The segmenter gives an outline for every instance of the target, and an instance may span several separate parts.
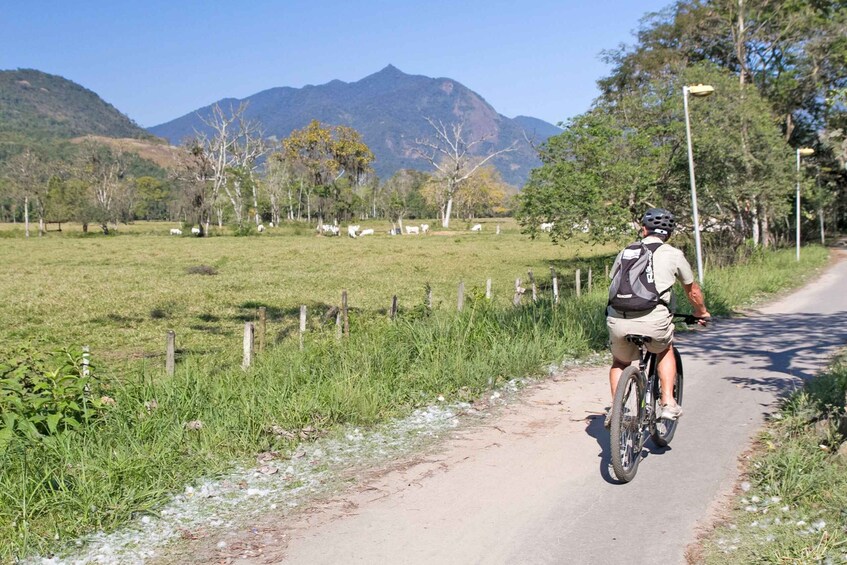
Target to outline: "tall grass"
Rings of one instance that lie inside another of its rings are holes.
[[[215,475],[268,449],[285,450],[304,438],[343,424],[367,425],[407,413],[438,398],[471,400],[508,379],[540,374],[547,365],[605,349],[606,335],[604,318],[605,288],[581,296],[566,296],[558,306],[545,299],[516,309],[491,302],[472,291],[461,313],[418,306],[404,310],[396,321],[366,310],[352,312],[350,337],[337,341],[333,327],[308,334],[303,352],[294,338],[284,339],[259,357],[254,367],[244,372],[233,353],[186,355],[172,378],[165,378],[160,369],[137,363],[118,378],[107,379],[100,391],[116,401],[101,419],[80,431],[33,441],[16,437],[0,458],[0,560],[9,560],[33,553],[50,551],[88,532],[113,529],[139,513],[153,513],[175,491],[198,477]],[[760,264],[740,269],[727,279],[734,286],[737,277],[762,280],[745,286],[750,294],[742,296],[722,286],[717,272],[707,292],[743,302],[770,285],[769,272],[784,259],[778,254],[763,256]],[[785,279],[797,282],[799,273],[809,273],[826,258],[824,252],[809,252],[801,264],[784,263],[795,274]]]

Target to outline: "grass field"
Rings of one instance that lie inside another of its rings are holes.
[[[254,320],[258,306],[267,307],[270,339],[282,339],[296,326],[301,303],[309,306],[310,320],[315,325],[331,306],[340,304],[341,289],[348,289],[350,309],[373,313],[387,310],[395,293],[402,310],[423,303],[425,284],[432,284],[434,305],[455,308],[458,282],[464,281],[469,293],[473,287],[484,288],[486,278],[492,278],[495,298],[505,303],[513,297],[515,278],[526,279],[529,268],[541,279],[549,281],[551,264],[562,272],[562,287],[573,286],[574,268],[610,264],[614,248],[574,243],[556,247],[546,238],[530,241],[512,220],[504,219],[500,236],[495,234],[495,220],[484,222],[483,233],[471,233],[459,222],[456,231],[419,236],[388,236],[385,222],[362,225],[377,229],[377,235],[358,239],[316,236],[308,227],[275,227],[256,237],[176,237],[167,235],[173,223],[141,223],[120,227],[116,236],[91,235],[83,238],[79,226],[64,226],[64,231],[24,240],[21,226],[4,225],[2,230],[22,237],[0,239],[0,295],[7,298],[0,303],[0,346],[35,338],[52,345],[91,345],[92,355],[110,364],[123,359],[163,356],[166,330],[175,329],[182,354],[227,350],[238,351],[244,321]],[[191,269],[217,274],[191,274]]]

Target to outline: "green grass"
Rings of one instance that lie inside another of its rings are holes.
[[[562,271],[592,265],[597,273],[609,258],[608,249],[561,248],[542,241],[528,242],[509,224],[502,235],[457,233],[416,238],[328,239],[283,229],[280,236],[179,238],[141,233],[134,235],[42,238],[0,247],[0,263],[8,272],[1,284],[29,298],[0,307],[13,320],[4,330],[4,343],[39,338],[49,344],[91,343],[99,384],[90,394],[111,396],[117,402],[87,429],[38,441],[15,439],[0,457],[0,561],[51,550],[91,531],[113,529],[139,513],[154,512],[171,494],[200,476],[213,476],[240,462],[249,464],[260,450],[292,448],[294,441],[272,431],[329,430],[343,424],[367,425],[404,415],[443,396],[449,401],[472,399],[507,379],[541,374],[547,365],[605,349],[605,285],[577,299],[564,283],[563,299],[557,307],[548,298],[516,308],[510,305],[515,278],[534,268],[542,285],[548,284],[550,263]],[[710,274],[707,296],[722,305],[715,314],[801,279],[827,260],[825,250],[809,248],[800,266],[784,258],[789,252],[763,255],[724,280],[718,272]],[[272,343],[248,372],[240,369],[240,330],[259,304],[269,308]],[[338,303],[339,288],[349,288],[352,306],[350,338],[337,341],[333,322],[321,323],[322,308]],[[160,353],[166,328],[176,328],[182,352],[173,378],[164,377]],[[300,302],[310,304],[313,315],[303,352],[292,330]],[[455,313],[455,286],[464,279],[468,288],[464,312]],[[401,296],[401,315],[392,323],[384,313],[394,292]],[[435,287],[436,308],[431,312],[423,307],[423,280]],[[217,275],[186,274],[185,268],[200,264],[215,267]],[[494,278],[495,301],[484,300],[484,280]],[[745,278],[746,296],[735,293],[737,278]],[[770,274],[778,268],[788,271],[776,284]],[[199,431],[185,427],[191,421],[203,422]]]
[[[730,517],[703,541],[703,560],[707,563],[842,563],[847,561],[847,453],[843,456],[836,455],[847,428],[844,404],[847,387],[847,364],[842,360],[825,373],[810,381],[805,388],[789,397],[780,411],[761,435],[757,450],[750,464],[748,482],[743,485],[750,488],[737,498]]]
[[[587,246],[577,242],[558,247],[545,240],[529,241],[511,220],[501,220],[503,232],[496,237],[492,219],[481,233],[470,233],[458,222],[456,232],[423,236],[388,237],[386,223],[373,223],[382,233],[360,239],[318,237],[307,226],[274,228],[259,237],[175,237],[167,235],[172,223],[140,223],[120,228],[118,236],[80,236],[79,227],[68,227],[60,234],[52,231],[45,237],[7,239],[0,247],[0,312],[0,347],[36,338],[53,345],[90,345],[93,355],[110,366],[125,359],[150,358],[163,363],[165,334],[170,328],[177,332],[177,346],[183,354],[239,351],[244,321],[254,320],[259,305],[268,308],[270,341],[281,341],[297,326],[300,304],[309,306],[310,322],[316,325],[329,308],[340,303],[342,289],[348,289],[350,307],[356,311],[385,313],[396,293],[401,308],[410,308],[421,302],[426,282],[432,285],[435,305],[454,309],[458,283],[464,281],[467,289],[483,286],[492,277],[495,299],[504,304],[511,300],[516,277],[526,281],[528,269],[549,283],[551,264],[561,271],[563,292],[573,285],[574,268],[585,270],[595,264],[595,274],[612,260],[615,248]],[[189,270],[204,266],[214,268],[216,275],[194,274]]]

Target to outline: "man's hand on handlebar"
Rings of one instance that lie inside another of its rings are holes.
[[[705,315],[694,315],[675,313],[674,314],[675,317],[680,318],[687,324],[692,325],[696,324],[701,326],[705,326],[711,321],[711,317],[709,313],[705,311]]]

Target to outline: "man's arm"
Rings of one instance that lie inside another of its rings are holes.
[[[689,284],[682,284],[688,299],[693,307],[693,315],[702,318],[708,318],[710,315],[706,308],[704,295],[701,288],[698,283],[695,281]]]

